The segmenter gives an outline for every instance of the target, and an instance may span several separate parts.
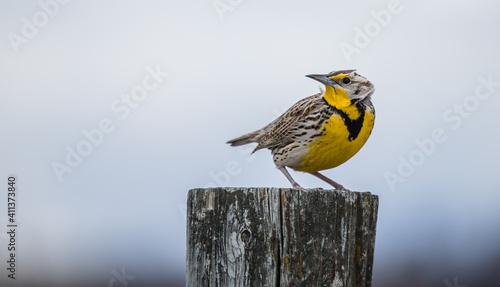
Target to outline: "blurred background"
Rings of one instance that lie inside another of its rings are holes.
[[[378,194],[380,201],[373,280],[373,286],[500,286],[500,137],[499,133],[500,73],[499,3],[495,1],[334,1],[257,1],[229,0],[179,1],[0,1],[0,173],[4,187],[0,199],[0,284],[6,286],[183,286],[185,273],[185,231],[186,195],[190,188],[214,186],[262,186],[290,187],[285,177],[275,168],[268,149],[249,155],[253,147],[231,148],[224,142],[264,126],[300,99],[318,92],[320,85],[304,75],[354,68],[377,87],[373,99],[377,114],[375,128],[364,148],[346,164],[324,173],[350,189]],[[17,174],[17,280],[7,278],[7,176]],[[292,176],[304,187],[330,187],[311,175],[292,172]]]

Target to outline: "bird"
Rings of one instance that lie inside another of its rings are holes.
[[[375,90],[374,85],[354,70],[338,70],[325,74],[311,74],[306,76],[323,84],[325,89],[314,95],[305,98],[297,102],[279,117],[263,128],[228,141],[231,146],[238,146],[253,143],[258,143],[252,153],[265,148],[270,149],[276,166],[285,176],[294,188],[303,189],[291,176],[286,167],[296,171],[309,173],[331,185],[337,190],[350,191],[340,184],[318,172],[340,166],[357,153],[367,141],[374,127],[375,111],[371,98]]]

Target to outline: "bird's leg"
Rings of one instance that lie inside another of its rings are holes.
[[[350,191],[334,181],[323,175],[318,172],[312,172],[314,173],[309,173],[317,177],[331,185],[337,190]]]
[[[290,182],[292,184],[293,188],[302,189],[303,189],[297,182],[293,180],[293,179],[284,166],[282,167],[279,168],[279,169],[285,176]]]

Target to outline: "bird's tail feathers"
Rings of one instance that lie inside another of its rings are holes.
[[[257,130],[257,131],[243,135],[243,136],[236,138],[227,142],[229,144],[232,146],[238,146],[259,141],[262,136],[261,130]]]

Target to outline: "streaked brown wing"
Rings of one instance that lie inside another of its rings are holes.
[[[317,94],[303,99],[294,105],[278,118],[262,129],[264,131],[264,135],[259,141],[258,145],[255,150],[266,148],[270,148],[287,145],[293,141],[292,137],[296,134],[298,130],[297,128],[306,117],[319,108],[322,103],[321,99],[322,93]]]

